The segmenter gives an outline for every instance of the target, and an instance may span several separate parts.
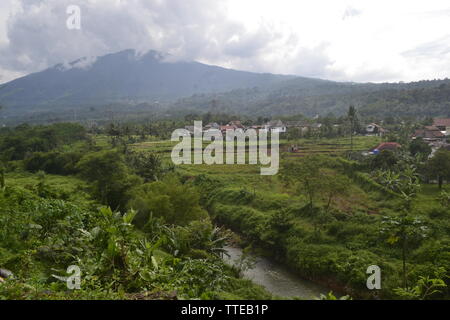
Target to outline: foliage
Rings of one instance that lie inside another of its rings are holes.
[[[77,173],[77,169],[76,166],[78,162],[82,157],[82,154],[79,152],[67,152],[63,153],[59,152],[35,152],[29,157],[24,160],[25,169],[32,172],[36,172],[40,170],[53,174],[68,175]]]
[[[130,174],[129,170],[125,163],[124,156],[115,151],[106,150],[87,154],[79,161],[76,167],[82,177],[91,183],[95,195],[102,204],[106,204],[114,208],[124,208],[129,198],[128,192],[132,186],[139,184],[140,180],[137,176]]]
[[[374,157],[371,163],[371,168],[374,169],[389,169],[394,167],[397,163],[399,159],[396,153],[392,151],[388,150],[382,150],[379,154]]]
[[[383,217],[381,233],[386,237],[386,242],[391,245],[399,245],[401,248],[403,264],[403,280],[404,288],[407,288],[407,273],[406,266],[407,254],[412,246],[417,246],[420,241],[427,236],[427,228],[422,220],[411,216],[407,214],[403,214],[399,216],[389,217]]]
[[[409,150],[410,152],[413,156],[420,155],[425,158],[429,156],[431,154],[432,150],[430,146],[428,144],[424,142],[422,138],[415,138],[409,145]]]
[[[388,170],[381,170],[377,171],[373,174],[375,181],[392,191],[402,195],[407,201],[416,196],[419,189],[420,189],[419,178],[415,168],[410,166],[399,172]]]
[[[450,191],[442,190],[439,196],[439,200],[442,206],[446,208],[449,208],[450,206]]]
[[[49,126],[37,126],[33,127],[26,124],[21,125],[13,129],[9,129],[0,132],[0,150],[2,150],[1,158],[0,160],[6,161],[15,160],[21,160],[25,158],[27,154],[35,152],[47,152],[64,145],[73,143],[86,139],[86,132],[85,128],[78,124],[66,123],[60,123]]]
[[[346,295],[347,296],[343,296],[339,298],[338,298],[334,295],[332,291],[331,291],[325,295],[323,294],[320,295],[318,299],[317,297],[316,300],[352,300],[350,296]]]
[[[394,293],[400,297],[400,298],[412,300],[424,300],[431,299],[435,296],[441,294],[442,292],[447,286],[445,282],[442,278],[446,278],[446,271],[444,268],[440,268],[439,270],[434,273],[434,278],[427,276],[425,277],[421,276],[415,285],[404,289],[400,288],[394,289]]]
[[[161,179],[166,171],[173,170],[173,168],[163,168],[162,162],[160,157],[156,153],[133,152],[129,152],[126,157],[127,158],[127,162],[131,168],[133,168],[137,174],[143,178],[145,182],[157,181],[157,180]]]
[[[38,198],[31,193],[16,189],[8,189],[6,194],[0,195],[0,265],[14,271],[15,278],[0,284],[0,299],[122,299],[135,292],[175,292],[181,298],[202,298],[207,299],[222,295],[240,294],[239,298],[271,298],[266,292],[251,289],[253,284],[236,282],[233,274],[218,257],[222,252],[225,239],[219,229],[213,227],[210,223],[198,221],[184,228],[192,249],[203,249],[212,255],[202,258],[193,258],[181,253],[176,257],[162,250],[170,232],[162,232],[155,230],[153,234],[144,235],[136,230],[132,223],[137,212],[131,210],[123,213],[104,207],[96,211],[60,200]],[[81,289],[69,293],[64,283],[56,279],[64,279],[67,265],[78,265],[82,271]],[[172,230],[174,235],[178,236],[183,233],[168,226],[163,226],[159,229]]]
[[[315,199],[319,193],[325,196],[326,202],[325,210],[328,211],[332,201],[335,197],[345,195],[349,181],[348,177],[338,174],[335,170],[327,168],[327,166],[335,166],[336,164],[320,156],[310,156],[302,158],[300,161],[294,162],[286,162],[283,167],[281,175],[284,180],[296,183],[299,192],[306,195],[308,198],[311,211],[313,208]]]
[[[143,226],[147,221],[151,214],[155,217],[162,217],[167,224],[186,225],[195,220],[207,218],[207,213],[200,207],[199,200],[199,195],[193,187],[186,184],[182,184],[175,176],[167,176],[164,180],[145,184],[135,189],[127,207],[136,209],[139,213],[137,218],[139,225]]]
[[[439,149],[434,155],[427,163],[428,172],[430,176],[437,177],[440,190],[442,187],[444,179],[450,180],[450,151],[443,149]]]

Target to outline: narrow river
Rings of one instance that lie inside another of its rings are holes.
[[[310,281],[301,278],[294,274],[281,264],[271,261],[266,258],[251,256],[257,260],[253,268],[245,271],[243,275],[254,282],[265,287],[269,292],[275,295],[288,298],[297,297],[304,299],[313,299],[322,293],[325,294],[331,290]],[[229,264],[234,264],[242,255],[242,249],[229,246],[225,248],[230,257],[224,256],[224,260]]]

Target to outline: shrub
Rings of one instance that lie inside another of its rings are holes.
[[[138,215],[136,218],[137,225],[141,227],[147,222],[151,213],[156,218],[160,217],[164,219],[165,223],[176,225],[187,225],[192,221],[207,218],[207,212],[200,207],[199,200],[199,195],[195,188],[186,184],[183,185],[175,176],[167,176],[164,180],[152,183],[148,183],[136,188],[133,193],[132,197],[128,204],[128,207],[138,210]]]
[[[82,157],[82,153],[72,152],[63,153],[57,152],[49,152],[47,153],[41,152],[34,153],[28,158],[24,160],[24,165],[27,171],[36,172],[41,170],[47,173],[53,174],[68,175],[77,173],[77,169],[76,166],[78,162]]]

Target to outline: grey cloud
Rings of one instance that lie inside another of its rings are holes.
[[[438,39],[428,42],[422,44],[410,50],[404,52],[401,54],[405,57],[410,58],[430,57],[439,58],[450,53],[450,35],[448,35]]]
[[[150,49],[166,52],[179,59],[199,60],[219,64],[226,64],[249,71],[276,72],[322,77],[326,76],[328,66],[333,63],[326,54],[326,47],[321,46],[310,49],[299,46],[300,40],[294,35],[283,37],[271,26],[262,24],[256,31],[249,32],[242,23],[232,20],[226,16],[225,1],[195,0],[150,1],[146,0],[122,0],[118,6],[109,0],[86,1],[76,0],[19,0],[23,9],[8,20],[8,35],[9,43],[0,48],[0,68],[24,73],[33,72],[61,63],[67,63],[83,57],[92,57],[131,48],[143,53]],[[67,30],[66,25],[66,9],[68,5],[79,5],[81,9],[81,30]],[[276,63],[267,57],[272,54],[273,47],[292,48],[293,53]],[[78,66],[87,67],[88,62]]]
[[[314,48],[306,48],[302,49],[297,53],[295,62],[293,64],[294,67],[293,72],[295,74],[299,74],[310,77],[316,77],[320,78],[329,76],[328,68],[334,63],[327,54],[326,51],[329,44],[323,43]]]
[[[201,24],[208,21],[206,13],[196,9],[207,3],[199,0],[189,1],[190,8],[197,14],[182,15],[183,7],[187,13],[187,1],[171,1],[169,6],[165,2],[136,0],[122,1],[122,5],[112,5],[106,1],[100,2],[64,0],[43,0],[39,1],[21,0],[23,11],[10,19],[8,23],[8,31],[9,45],[0,49],[1,56],[0,64],[16,70],[27,71],[34,71],[65,61],[69,61],[85,56],[99,55],[131,48],[142,50],[155,49],[169,51],[174,49],[186,42],[191,44],[195,38],[189,35],[189,30],[197,34],[203,31]],[[81,6],[82,22],[82,30],[67,30],[66,25],[66,7],[72,3]],[[199,27],[190,30],[189,21],[199,21]],[[178,2],[179,8],[173,4]]]
[[[269,29],[267,26],[262,26],[258,31],[253,33],[249,33],[244,30],[241,30],[233,35],[235,38],[230,39],[226,44],[225,48],[224,53],[231,56],[246,57],[251,57],[256,55],[260,53],[269,46],[272,42],[277,40],[281,35],[274,31]]]

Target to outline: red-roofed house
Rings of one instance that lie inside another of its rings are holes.
[[[244,127],[241,122],[242,121],[236,120],[234,121],[230,121],[228,124],[228,126],[234,126],[235,128],[244,129]]]
[[[224,125],[220,126],[220,131],[224,134],[225,134],[227,130],[233,130],[237,129],[237,127],[233,125]]]
[[[393,142],[383,142],[385,143],[381,143],[376,147],[374,148],[370,151],[376,154],[384,150],[389,150],[394,151],[402,147],[401,146],[399,143]]]

